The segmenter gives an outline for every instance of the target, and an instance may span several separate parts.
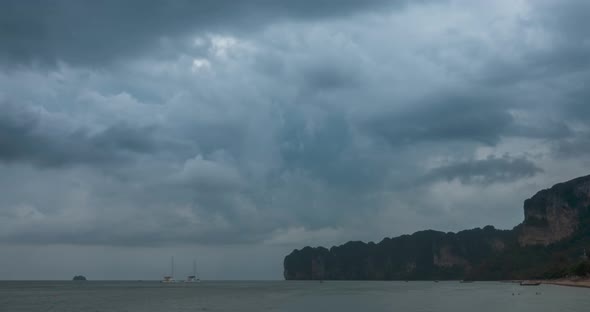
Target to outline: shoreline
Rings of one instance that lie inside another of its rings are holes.
[[[590,288],[590,278],[583,278],[581,279],[567,279],[545,280],[541,280],[541,283],[544,284],[562,286],[573,287],[586,288]]]
[[[570,287],[586,288],[590,288],[590,278],[577,278],[571,279],[562,278],[558,279],[550,279],[542,280],[544,279],[524,280],[502,280],[498,282],[507,283],[519,283],[527,281],[532,282],[539,282],[545,285],[550,285]]]

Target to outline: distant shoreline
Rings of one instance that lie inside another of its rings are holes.
[[[542,284],[555,285],[562,286],[575,287],[586,288],[590,288],[590,278],[581,278],[579,279],[565,279],[545,280],[541,280]]]

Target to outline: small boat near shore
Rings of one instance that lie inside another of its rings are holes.
[[[539,281],[522,281],[518,284],[521,286],[538,286],[542,283]]]

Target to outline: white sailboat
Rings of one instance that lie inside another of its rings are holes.
[[[171,274],[168,276],[164,276],[162,280],[161,279],[161,283],[176,283],[176,281],[174,279],[174,257],[171,257]]]
[[[196,268],[196,260],[193,260],[193,275],[187,276],[187,278],[185,281],[185,283],[193,283],[200,282],[200,280],[197,273]]]

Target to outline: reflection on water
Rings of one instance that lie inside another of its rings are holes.
[[[456,282],[345,282],[327,281],[323,283],[308,281],[244,282],[203,282],[196,284],[178,284],[166,285],[155,282],[0,282],[0,306],[2,311],[170,311],[373,311],[475,311],[479,312],[494,311],[586,311],[590,305],[590,289],[543,285],[535,287],[523,287],[516,284],[491,282],[462,283]]]

